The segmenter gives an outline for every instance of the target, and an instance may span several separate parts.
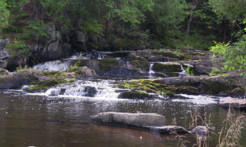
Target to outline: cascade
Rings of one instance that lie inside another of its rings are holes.
[[[182,77],[187,76],[187,73],[185,69],[184,69],[182,64],[180,62],[181,72],[179,72],[179,77]]]
[[[117,99],[120,93],[118,92],[122,90],[122,89],[114,87],[114,81],[112,80],[105,80],[89,81],[79,80],[72,83],[61,84],[50,88],[43,93],[26,93],[29,95],[41,95],[50,96],[69,97],[86,98],[91,97],[101,99]]]
[[[155,71],[154,73],[153,67],[154,63],[151,63],[149,67],[149,73],[148,71],[149,76],[148,77],[150,78],[154,78]]]

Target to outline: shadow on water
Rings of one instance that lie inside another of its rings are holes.
[[[154,112],[166,116],[167,120],[167,124],[172,124],[175,117],[175,124],[189,128],[189,124],[191,120],[190,114],[196,106],[195,104],[181,102],[163,101],[154,100],[156,101],[103,100],[83,99],[61,98],[52,98],[41,96],[26,96],[19,94],[12,94],[0,93],[0,146],[7,147],[20,147],[35,146],[39,147],[43,146],[48,147],[65,147],[69,146],[76,147],[99,147],[103,146],[112,147],[135,147],[139,146],[144,147],[179,147],[179,142],[183,141],[189,147],[196,142],[194,136],[190,135],[182,136],[162,136],[142,130],[135,130],[110,126],[102,126],[91,123],[89,116],[97,113],[106,111],[129,112]],[[215,133],[219,132],[221,128],[227,112],[227,110],[219,107],[215,104],[209,105],[201,105],[197,108],[203,118],[205,114],[211,114],[210,118],[212,125],[216,127]],[[216,146],[217,137],[214,134],[210,140],[209,146],[212,147]],[[242,140],[242,146],[246,144],[246,140]],[[246,134],[244,131],[242,138],[246,138]]]

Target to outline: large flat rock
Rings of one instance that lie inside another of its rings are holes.
[[[240,109],[246,109],[246,99],[243,99],[228,97],[224,98],[223,98],[219,100],[219,105],[220,105],[224,107],[230,107]]]
[[[146,128],[146,126],[164,126],[166,121],[165,117],[161,115],[154,113],[131,113],[113,112],[103,112],[96,115],[91,116],[92,120],[96,121],[97,122],[112,125],[119,125],[128,127]]]

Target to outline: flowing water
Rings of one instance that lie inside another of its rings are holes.
[[[154,78],[155,71],[153,69],[154,63],[151,63],[149,67],[149,72],[148,72],[150,80],[152,78]]]
[[[190,113],[197,108],[203,118],[210,114],[210,121],[216,128],[215,132],[219,132],[221,128],[227,112],[227,110],[218,107],[216,103],[204,104],[197,105],[191,102],[177,101],[165,100],[167,101],[155,100],[148,101],[140,100],[132,100],[96,98],[92,97],[85,98],[81,97],[53,97],[28,95],[18,92],[3,93],[0,93],[0,119],[1,117],[0,126],[0,147],[26,147],[30,146],[43,147],[102,147],[135,147],[139,146],[148,147],[179,147],[179,141],[188,142],[187,147],[189,147],[195,144],[195,136],[187,135],[182,139],[176,136],[166,136],[155,134],[142,130],[135,130],[111,126],[104,126],[93,123],[88,116],[103,112],[113,111],[120,112],[140,112],[157,113],[166,116],[168,125],[174,123],[188,128],[191,121]],[[210,141],[210,147],[215,147],[217,137],[214,135]],[[242,146],[246,146],[246,140],[242,139]],[[246,137],[245,131],[242,138]]]
[[[144,130],[131,129],[113,126],[107,126],[96,124],[90,120],[90,116],[102,112],[116,111],[117,112],[132,112],[157,113],[165,116],[167,120],[167,124],[173,124],[182,126],[188,129],[191,121],[191,113],[196,110],[200,113],[201,118],[205,119],[209,118],[211,125],[216,128],[209,140],[209,147],[215,147],[217,143],[218,133],[221,129],[228,110],[219,107],[217,104],[219,97],[203,95],[196,96],[181,94],[179,99],[175,99],[159,98],[155,100],[128,100],[119,98],[119,93],[125,90],[115,87],[115,84],[123,81],[111,80],[90,80],[79,80],[72,83],[57,85],[45,91],[37,93],[27,93],[23,91],[30,86],[25,86],[20,90],[9,90],[0,92],[0,147],[141,147],[179,147],[182,143],[187,144],[182,147],[192,147],[196,142],[195,137],[191,135],[179,136],[171,136],[161,135]],[[65,71],[70,65],[72,60],[88,58],[102,59],[105,56],[97,55],[77,55],[68,59],[49,62],[37,65],[33,68],[45,71]],[[150,64],[149,73],[149,78],[154,78],[153,64]],[[246,140],[242,139],[241,143],[242,147],[246,147]],[[236,115],[242,114],[245,115],[245,112],[236,111]],[[246,132],[243,132],[242,137],[246,138]]]

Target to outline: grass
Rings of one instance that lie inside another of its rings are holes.
[[[230,107],[227,114],[227,116],[224,122],[224,126],[221,130],[219,137],[218,144],[216,147],[240,147],[240,140],[242,131],[245,127],[246,119],[246,117],[243,115],[236,116],[232,109]]]

